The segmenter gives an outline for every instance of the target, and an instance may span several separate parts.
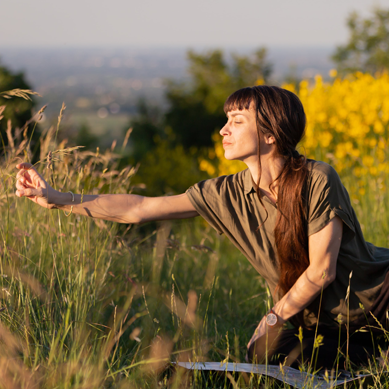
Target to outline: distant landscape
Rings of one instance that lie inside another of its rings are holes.
[[[55,121],[63,101],[67,107],[64,119],[66,124],[79,126],[86,123],[96,135],[105,136],[107,144],[117,137],[121,137],[132,115],[136,114],[136,105],[140,98],[144,98],[149,104],[163,107],[167,104],[164,98],[164,87],[166,80],[188,80],[187,71],[186,48],[154,49],[74,49],[70,48],[54,49],[40,49],[30,48],[22,49],[2,48],[0,52],[0,63],[6,66],[13,71],[23,71],[29,83],[42,97],[38,99],[38,108],[47,103],[46,120]],[[328,72],[333,66],[329,58],[333,51],[333,47],[319,47],[313,48],[305,47],[269,48],[268,60],[274,65],[272,80],[275,84],[280,84],[287,75],[299,78],[309,78],[321,73],[325,79],[328,75]],[[243,54],[251,53],[255,48],[224,50],[228,53],[235,52]]]

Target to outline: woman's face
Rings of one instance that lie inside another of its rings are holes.
[[[246,163],[249,162],[253,162],[258,159],[258,139],[256,123],[256,116],[255,109],[250,107],[250,110],[234,110],[227,113],[228,120],[224,127],[220,131],[220,133],[223,137],[223,147],[225,151],[225,158],[229,160],[240,160]],[[260,133],[261,147],[260,154],[263,155],[269,152],[267,137]]]

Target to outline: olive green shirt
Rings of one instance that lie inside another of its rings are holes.
[[[347,313],[347,303],[345,301],[350,281],[349,309],[350,322],[362,314],[360,303],[367,309],[374,301],[379,293],[389,266],[389,249],[378,247],[365,241],[358,221],[347,191],[341,182],[337,172],[329,165],[323,162],[308,160],[309,176],[307,186],[307,210],[308,236],[318,232],[336,216],[340,217],[344,223],[343,234],[336,267],[336,279],[323,292],[320,314],[318,310],[320,295],[304,312],[306,326],[314,324],[319,316],[319,322],[334,325],[339,312],[346,318]],[[261,195],[268,214],[260,203],[254,187],[250,171],[247,169],[236,174],[214,178],[200,182],[189,188],[186,193],[198,213],[214,228],[221,234],[224,233],[247,258],[258,272],[266,281],[273,295],[274,302],[279,301],[275,291],[279,279],[279,270],[275,245],[274,232],[277,215],[277,206],[265,195]]]

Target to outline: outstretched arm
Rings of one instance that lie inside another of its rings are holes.
[[[36,170],[29,163],[23,163],[16,166],[20,169],[17,175],[16,194],[19,197],[26,197],[40,205],[49,209],[56,208],[70,211],[72,206],[72,213],[78,214],[121,223],[134,223],[138,224],[154,220],[162,220],[187,218],[199,216],[186,194],[171,196],[153,198],[136,195],[126,194],[86,195],[74,194],[74,201],[71,193],[65,193],[59,192],[52,188]]]

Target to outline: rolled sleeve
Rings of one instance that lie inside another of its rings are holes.
[[[339,176],[333,168],[328,165],[321,172],[312,178],[310,197],[308,213],[308,237],[324,228],[336,215],[344,222],[343,236],[342,240],[346,243],[355,237],[355,227],[353,219],[354,214],[347,191],[341,182]]]
[[[223,177],[218,177],[217,179],[213,179],[202,181],[194,185],[187,190],[186,193],[189,199],[196,210],[219,234],[223,234],[225,228],[222,221],[223,205],[219,188]]]

